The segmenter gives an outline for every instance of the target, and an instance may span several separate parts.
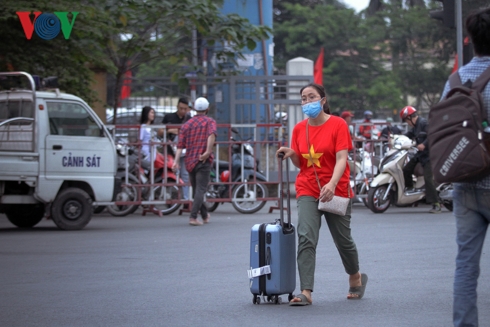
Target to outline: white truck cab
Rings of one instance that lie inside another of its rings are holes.
[[[84,228],[91,219],[93,212],[93,202],[110,202],[113,198],[117,160],[114,142],[110,134],[95,112],[83,100],[76,96],[62,93],[57,89],[49,91],[37,91],[35,78],[26,72],[0,73],[0,213],[5,213],[10,222],[19,227],[26,228],[34,226],[45,216],[49,216],[60,229],[71,230]]]

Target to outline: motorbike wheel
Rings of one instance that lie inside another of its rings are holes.
[[[98,214],[103,212],[106,208],[106,206],[97,206],[95,207],[94,208],[94,214]]]
[[[442,201],[443,206],[447,209],[452,212],[453,210],[453,202],[451,201]]]
[[[453,202],[452,200],[439,198],[439,202],[447,209],[452,212],[453,210]],[[449,190],[453,188],[452,184],[447,184],[439,191],[441,192],[447,190]]]
[[[158,186],[154,192],[155,200],[174,200],[179,199],[179,187],[175,185],[169,186]],[[160,211],[164,215],[168,215],[178,210],[182,203],[175,202],[173,203],[165,204],[161,204],[155,205],[155,208]],[[172,179],[168,179],[167,183],[176,183],[176,181]],[[154,181],[157,183],[159,181]]]
[[[383,213],[388,209],[392,202],[392,198],[391,193],[384,202],[383,198],[389,185],[385,185],[381,185],[377,187],[370,188],[368,192],[368,198],[367,196],[368,204],[368,208],[374,213]]]
[[[214,212],[217,208],[219,206],[220,202],[209,202],[205,201],[205,203],[204,203],[206,207],[208,212]]]
[[[368,199],[368,187],[363,183],[358,192],[358,195],[362,195],[366,196],[361,198],[364,205],[369,208]]]
[[[214,212],[217,208],[219,206],[220,202],[211,202],[206,200],[206,199],[211,198],[215,199],[218,198],[217,192],[214,189],[215,186],[211,185],[209,185],[206,194],[206,198],[204,202],[208,212]]]
[[[268,197],[268,190],[267,185],[259,183],[255,184],[245,184],[237,185],[233,188],[232,195],[233,198],[232,203],[233,207],[240,213],[249,214],[254,213],[258,211],[264,207],[267,201],[241,201],[238,199],[260,198],[264,198]]]
[[[119,192],[116,195],[115,201],[137,201],[137,193],[138,191],[136,187],[131,184],[137,184],[139,183],[136,177],[131,175],[128,178],[129,185],[123,186]],[[135,204],[129,204],[125,205],[111,205],[107,206],[107,210],[110,214],[114,216],[121,217],[126,216],[133,213],[138,209],[139,205]]]

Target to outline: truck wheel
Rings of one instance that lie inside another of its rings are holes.
[[[51,210],[51,217],[58,228],[65,230],[77,230],[82,229],[87,225],[91,218],[93,209],[92,206],[92,200],[86,192],[77,188],[67,188],[60,193],[53,202]]]
[[[45,209],[44,204],[30,204],[28,205],[12,205],[7,209],[5,213],[9,221],[16,226],[22,228],[30,228],[36,225],[41,221],[45,214]]]

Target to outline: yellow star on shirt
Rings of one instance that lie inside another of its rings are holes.
[[[313,166],[311,165],[314,164],[321,168],[321,167],[319,159],[323,154],[324,153],[315,153],[313,145],[311,145],[309,153],[301,155],[306,159],[308,159],[307,167]]]

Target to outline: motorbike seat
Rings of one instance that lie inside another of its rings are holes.
[[[215,163],[215,164],[219,165],[218,166],[219,171],[228,170],[231,166],[229,162],[228,161],[220,160]],[[216,167],[216,165],[214,166]]]

